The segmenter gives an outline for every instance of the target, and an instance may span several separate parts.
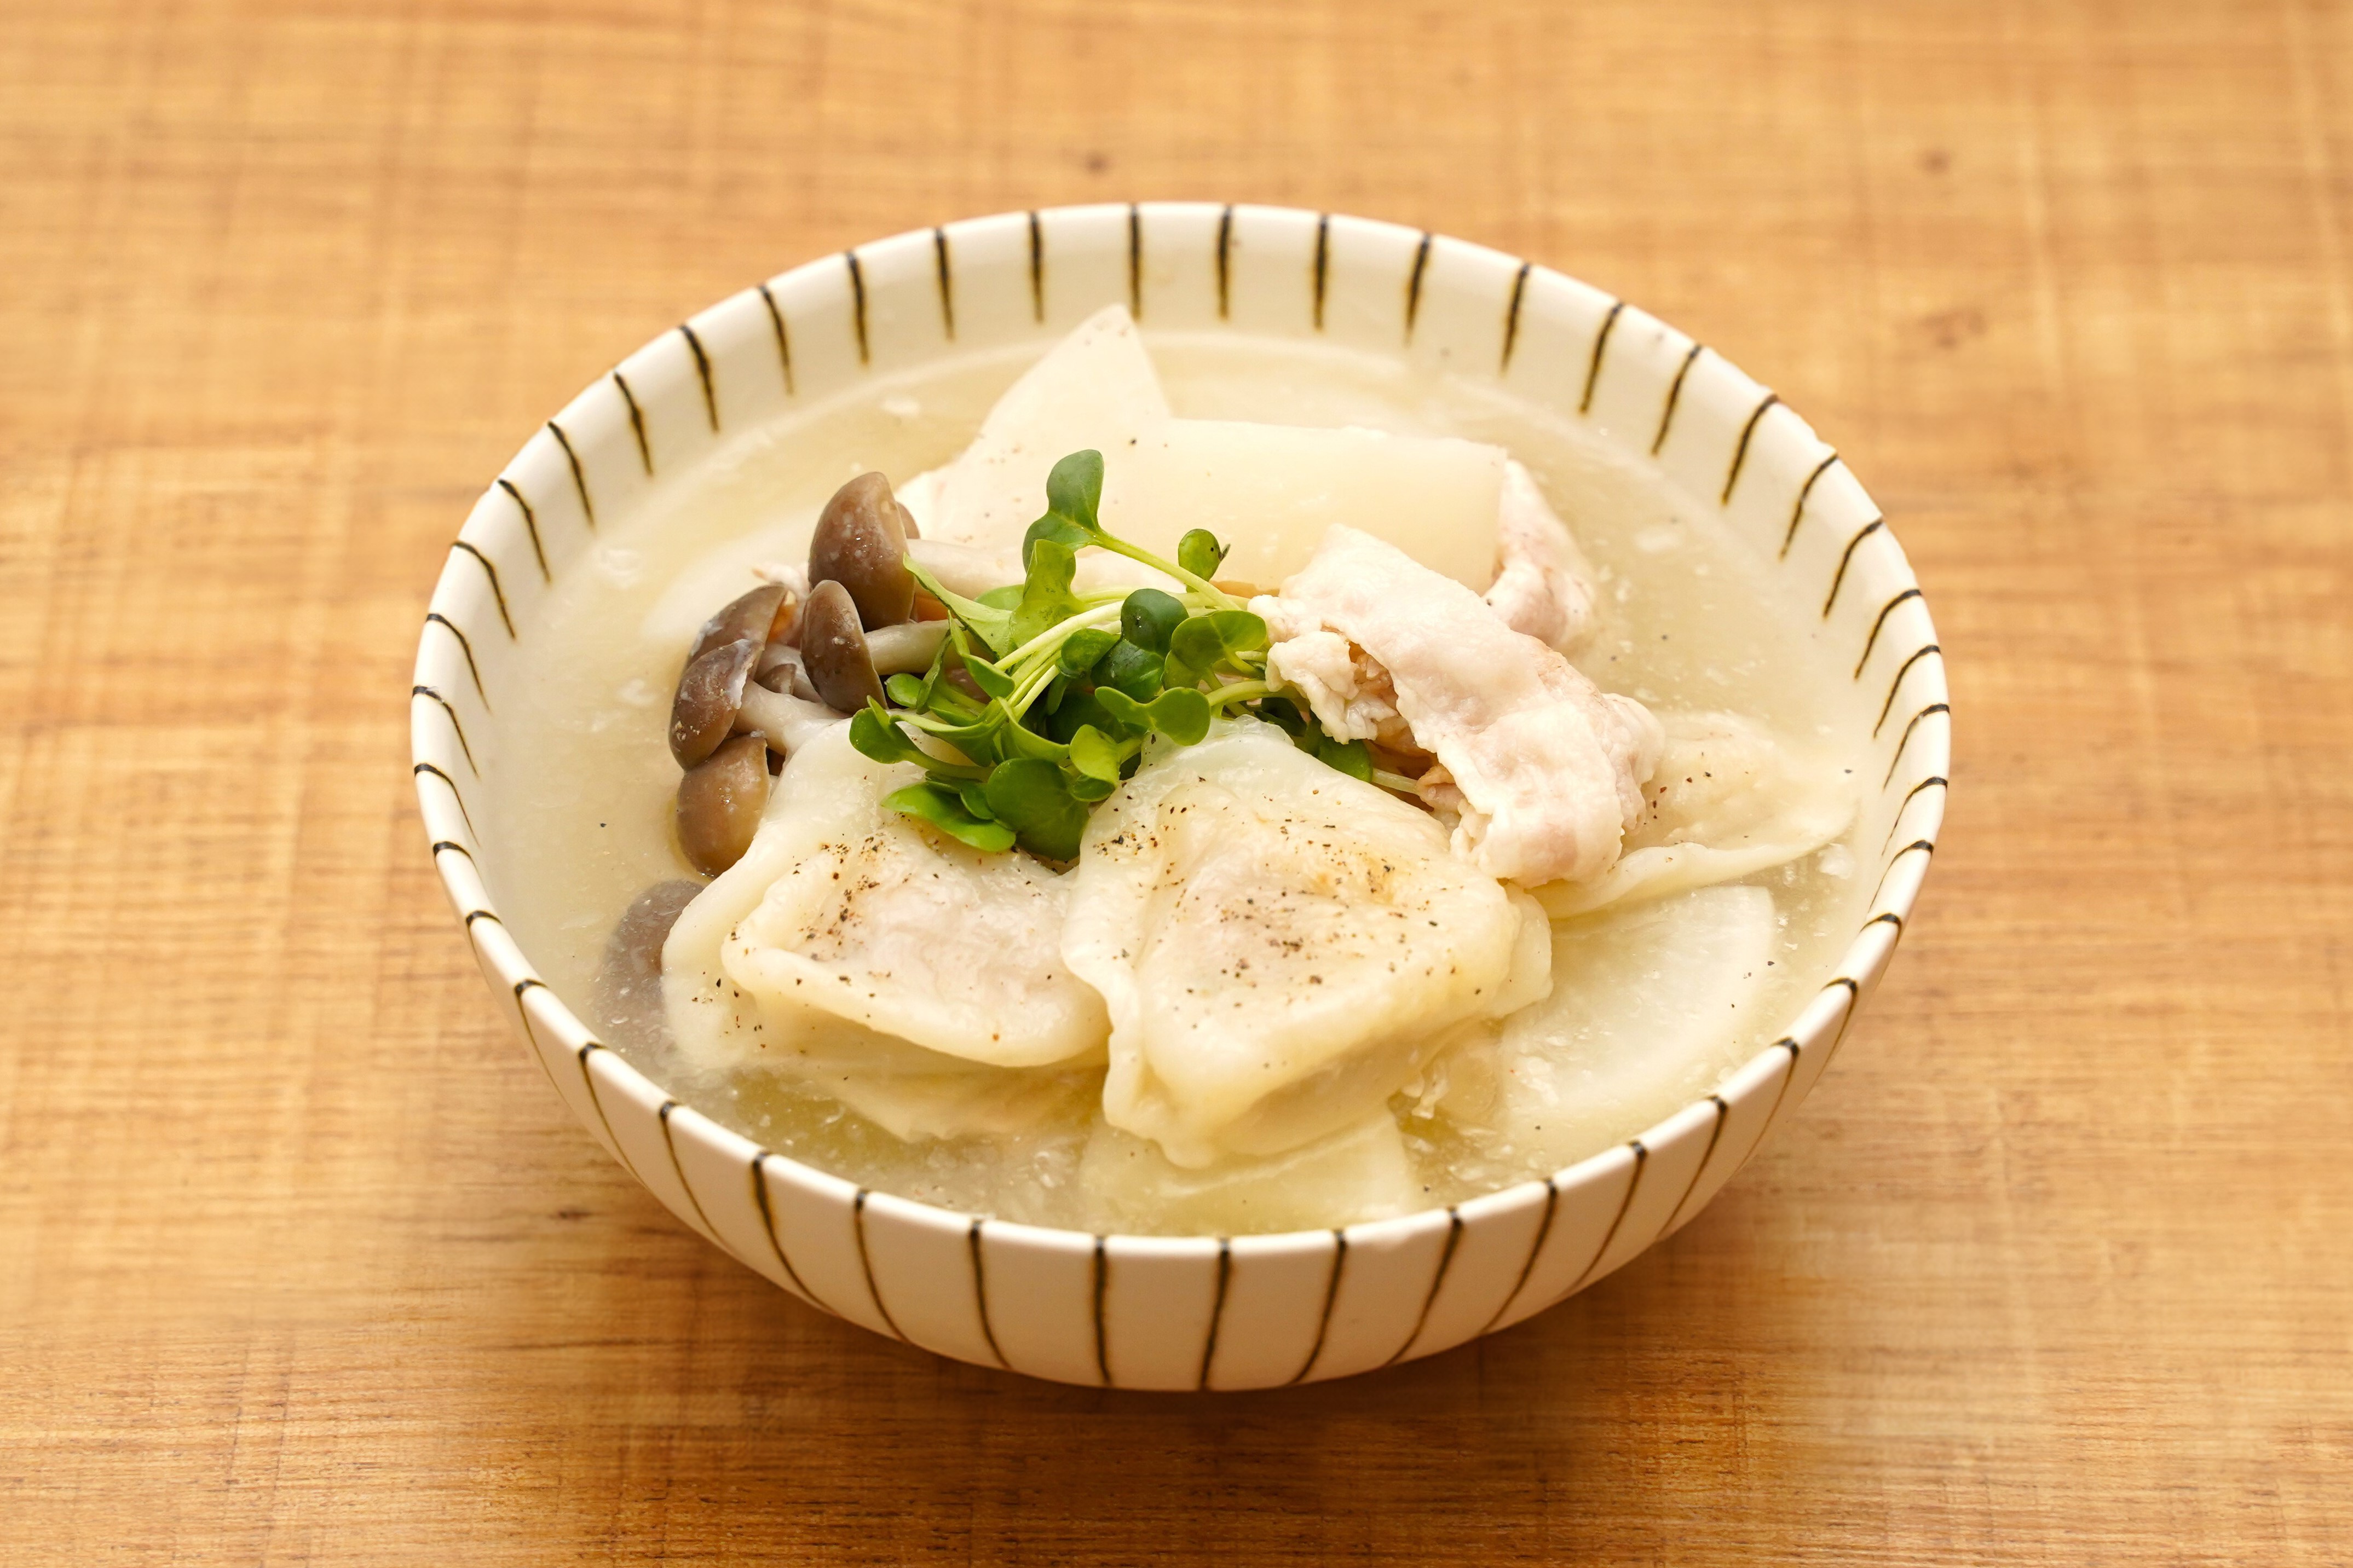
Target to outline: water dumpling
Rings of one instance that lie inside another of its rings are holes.
[[[920,775],[911,764],[876,764],[849,746],[845,723],[822,733],[794,754],[778,782],[750,849],[681,913],[664,948],[666,1009],[679,1050],[702,1068],[764,1068],[808,1079],[904,1137],[997,1130],[1060,1098],[1060,1070],[1100,1063],[1109,1025],[1099,995],[1070,973],[1059,955],[1066,883],[1028,857],[970,850],[881,805],[882,796]]]
[[[1857,809],[1852,776],[1823,758],[1810,756],[1740,714],[1691,710],[1663,715],[1664,752],[1645,789],[1641,818],[1628,831],[1621,857],[1604,874],[1585,882],[1556,882],[1537,891],[1550,915],[1567,917],[1631,900],[1653,898],[1753,875],[1812,853],[1846,831]]]
[[[1460,1027],[1507,1013],[1544,995],[1548,984],[1549,928],[1535,902],[1451,855],[1444,828],[1425,813],[1303,754],[1282,731],[1251,719],[1220,722],[1203,743],[1155,755],[1094,814],[1072,883],[1062,951],[1068,968],[1103,993],[1113,1022],[1103,1108],[1110,1124],[1157,1142],[1175,1164],[1199,1169],[1228,1154],[1272,1155],[1366,1119]]]

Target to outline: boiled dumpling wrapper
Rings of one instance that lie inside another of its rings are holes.
[[[1097,1208],[1095,1224],[1107,1230],[1230,1236],[1322,1227],[1392,1217],[1425,1205],[1420,1186],[1398,1123],[1385,1107],[1361,1121],[1300,1147],[1266,1158],[1229,1157],[1203,1170],[1177,1167],[1152,1142],[1098,1121],[1082,1156],[1079,1179]]]
[[[1228,1154],[1277,1154],[1366,1118],[1410,1077],[1456,1026],[1511,1012],[1545,993],[1549,930],[1535,904],[1451,856],[1443,829],[1427,815],[1302,752],[1282,731],[1251,719],[1221,721],[1201,745],[1161,751],[1093,814],[1072,884],[1062,952],[1069,968],[1103,994],[1113,1023],[1104,1113],[1113,1125],[1155,1142],[1176,1165],[1199,1169]]]
[[[793,755],[776,784],[751,849],[682,911],[663,949],[667,1014],[679,1051],[704,1070],[760,1068],[807,1080],[902,1136],[946,1136],[1022,1125],[1067,1099],[1067,1073],[1100,1063],[1108,1026],[1101,1000],[1059,958],[1066,883],[1025,856],[984,853],[947,840],[881,805],[882,795],[921,776],[913,765],[873,763],[849,745],[846,722],[827,731]]]
[[[1598,878],[1580,882],[1557,882],[1536,890],[1548,913],[1558,918],[1747,877],[1809,855],[1847,831],[1856,813],[1857,795],[1850,772],[1776,738],[1762,726],[1736,713],[1700,711],[1667,714],[1662,720],[1667,744],[1644,792],[1644,810],[1616,864]]]
[[[1628,1136],[1709,1091],[1766,1022],[1758,1003],[1774,972],[1780,927],[1771,893],[1755,886],[1702,888],[1598,921],[1566,921],[1553,934],[1551,996],[1508,1019],[1494,1043],[1476,1043],[1434,1065],[1431,1076],[1444,1079],[1436,1105],[1447,1121],[1475,1136],[1493,1154],[1535,1169],[1559,1169],[1609,1141]]]

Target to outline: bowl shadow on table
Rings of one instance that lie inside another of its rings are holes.
[[[1766,1452],[1774,1410],[1791,1397],[1789,1342],[1810,1338],[1806,1290],[1787,1274],[1797,1226],[1775,1168],[1792,1155],[1787,1144],[1767,1155],[1677,1236],[1575,1299],[1504,1332],[1419,1362],[1330,1383],[1245,1394],[1154,1394],[1055,1384],[937,1358],[809,1310],[704,1247],[679,1249],[679,1288],[611,1304],[643,1325],[644,1340],[585,1354],[558,1376],[567,1476],[606,1475],[611,1484],[557,1488],[581,1538],[613,1542],[653,1532],[672,1552],[695,1540],[812,1551],[829,1560],[1175,1561],[1394,1551],[1426,1562],[1556,1554],[1604,1540],[1666,1542],[1739,1528],[1741,1497],[1787,1484],[1794,1455]],[[649,1281],[643,1256],[605,1278]],[[649,1235],[624,1225],[612,1229],[616,1249]]]

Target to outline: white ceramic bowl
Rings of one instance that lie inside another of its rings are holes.
[[[1947,697],[1931,620],[1903,552],[1858,482],[1799,416],[1722,359],[1654,318],[1557,273],[1477,246],[1362,219],[1278,208],[1152,203],[1015,213],[889,238],[797,268],[694,316],[591,385],[523,447],[471,511],[435,590],[417,658],[412,718],[415,770],[433,853],[485,976],[575,1115],[671,1212],[747,1267],[813,1306],[944,1354],[1051,1379],[1137,1389],[1252,1388],[1340,1376],[1434,1352],[1528,1317],[1609,1274],[1695,1215],[1809,1092],[1890,958],[1926,869],[1943,811],[1949,743]],[[726,436],[874,375],[993,344],[1050,342],[1104,303],[1121,300],[1146,326],[1327,340],[1494,380],[1653,460],[1778,564],[1780,588],[1851,649],[1852,679],[1885,694],[1874,739],[1883,773],[1855,842],[1878,848],[1869,912],[1835,971],[1778,1040],[1703,1098],[1636,1138],[1559,1173],[1440,1210],[1327,1231],[1226,1239],[1094,1236],[977,1218],[868,1191],[763,1149],[677,1101],[593,1037],[505,931],[484,884],[501,875],[501,847],[477,837],[466,796],[508,761],[496,719],[541,595],[666,476],[698,461]]]

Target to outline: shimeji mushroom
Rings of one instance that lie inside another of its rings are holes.
[[[766,804],[771,784],[765,737],[754,732],[726,742],[686,772],[678,788],[675,818],[680,846],[697,869],[714,877],[734,864],[750,846]]]
[[[845,483],[825,505],[812,535],[807,573],[812,586],[830,581],[839,584],[856,605],[861,627],[868,630],[896,625],[910,619],[915,584],[904,563],[908,539],[918,532],[913,518],[896,500],[884,475],[869,471]]]
[[[820,730],[883,696],[881,677],[929,668],[947,635],[946,619],[915,620],[915,586],[903,557],[916,526],[881,474],[869,472],[840,487],[822,511],[812,539],[807,601],[786,584],[767,583],[741,595],[705,623],[686,661],[675,694],[669,737],[673,756],[684,770],[677,802],[680,843],[697,868],[713,875],[741,857],[765,803],[772,763],[763,751],[787,756]]]

